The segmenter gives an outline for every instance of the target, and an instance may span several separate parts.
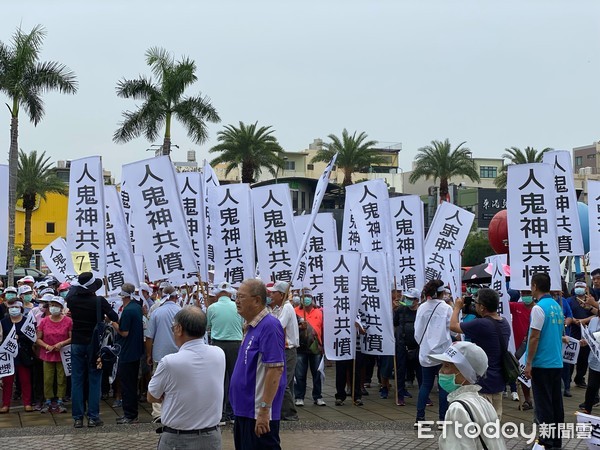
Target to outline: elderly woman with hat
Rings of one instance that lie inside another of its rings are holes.
[[[14,297],[7,301],[8,315],[0,321],[3,337],[7,340],[14,325],[17,334],[18,352],[14,360],[14,364],[15,372],[18,373],[18,380],[21,388],[24,410],[28,412],[34,411],[31,405],[32,399],[32,386],[31,381],[32,367],[34,359],[33,342],[22,332],[22,328],[26,321],[24,314],[24,307],[22,301]],[[2,406],[0,409],[0,414],[9,413],[14,379],[14,374],[3,378]]]
[[[499,423],[496,411],[490,402],[478,394],[481,387],[475,383],[485,374],[488,368],[488,359],[486,353],[474,343],[461,341],[453,344],[442,354],[429,354],[430,359],[443,363],[438,375],[440,386],[447,392],[449,405],[445,417],[446,424],[439,439],[439,446],[440,450],[451,449],[473,449],[486,448],[491,450],[498,449],[506,449],[506,445],[500,433],[496,436],[492,437],[487,436],[481,431],[478,436],[472,437],[474,428],[483,430],[486,425],[492,423]]]
[[[40,348],[40,358],[43,362],[44,390],[45,403],[41,409],[41,413],[54,412],[62,413],[66,412],[63,402],[66,392],[66,377],[62,363],[60,350],[71,343],[71,336],[73,324],[72,319],[63,314],[65,303],[64,298],[47,293],[40,299],[49,303],[49,315],[42,319],[39,325],[37,333],[37,343]],[[52,408],[52,401],[54,397],[58,398],[56,406]],[[56,375],[56,396],[54,390],[54,381]]]

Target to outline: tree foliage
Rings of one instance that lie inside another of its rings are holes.
[[[509,163],[503,165],[498,176],[493,183],[499,188],[506,188],[508,167],[509,165],[518,164],[541,163],[543,159],[543,155],[545,152],[553,150],[552,148],[544,148],[541,152],[531,147],[528,146],[523,150],[516,147],[506,148],[502,157],[509,160]]]
[[[487,233],[482,231],[477,231],[469,233],[462,254],[462,266],[475,266],[484,263],[486,257],[495,254],[495,253],[490,244]]]

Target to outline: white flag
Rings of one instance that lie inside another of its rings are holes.
[[[14,359],[9,353],[5,352],[0,352],[0,379],[4,377],[14,375]]]
[[[445,271],[442,280],[449,286],[452,298],[454,300],[459,297],[462,297],[461,261],[461,252],[457,250],[444,250],[445,266]]]
[[[67,247],[65,240],[61,237],[59,237],[41,251],[42,258],[52,274],[62,283],[77,278],[77,275],[73,266],[73,261]]]
[[[21,333],[31,340],[34,344],[37,340],[36,329],[35,323],[35,319],[33,314],[25,314],[25,321],[21,328]]]
[[[8,353],[12,358],[16,358],[18,354],[18,343],[16,329],[14,323],[11,330],[5,338],[3,342],[0,346],[0,353]]]
[[[214,269],[215,261],[214,245],[215,239],[210,219],[211,219],[209,211],[209,194],[210,188],[219,186],[220,184],[217,176],[213,169],[207,161],[204,161],[202,176],[203,190],[202,188],[203,196],[203,208],[205,212],[205,220],[206,232],[204,235],[207,264],[206,262],[207,271],[210,264]],[[203,278],[208,281],[208,272],[202,274]]]
[[[149,278],[153,280],[167,279],[174,283],[179,283],[186,279],[189,273],[197,273],[196,261],[186,223],[172,164],[168,156],[159,156],[123,166],[123,178],[127,183],[132,212],[136,227],[136,236],[142,244],[136,251],[141,251]]]
[[[115,186],[104,186],[104,190],[106,213],[106,250],[107,272],[106,278],[108,294],[118,294],[122,285],[127,282],[134,284],[134,286],[139,286],[139,282],[137,269],[130,240],[130,230],[127,225],[120,197]]]
[[[425,262],[425,278],[427,282],[434,279],[442,279],[445,271],[445,250],[453,250],[462,251],[474,219],[474,214],[462,208],[447,202],[443,202],[437,209],[433,221],[426,238],[424,250]]]
[[[324,330],[323,335],[323,343],[325,354],[328,360],[346,360],[355,358],[356,348],[356,330],[355,323],[358,307],[360,272],[360,254],[356,252],[323,252],[324,272],[323,315]]]
[[[337,236],[335,219],[331,213],[318,213],[312,227],[311,236],[307,243],[306,254],[304,265],[306,272],[303,285],[311,288],[313,299],[318,307],[323,307],[323,297],[327,288],[324,283],[324,270],[325,252],[333,252],[337,251]],[[302,241],[301,233],[305,233],[310,219],[307,215],[295,217],[295,225],[297,241]]]
[[[105,227],[104,183],[101,156],[93,156],[72,161],[70,166],[67,235],[67,245],[70,252],[88,252],[92,270],[95,277],[104,278],[106,269],[105,246]]]
[[[360,240],[360,238],[354,217],[351,210],[351,205],[348,196],[346,196],[345,201],[342,229],[341,250],[344,251],[354,251],[358,252],[362,251],[362,246]]]
[[[408,195],[390,198],[391,225],[394,260],[394,269],[393,273],[402,291],[412,288],[422,289],[425,283],[424,270],[424,234],[423,203],[417,195]]]
[[[512,317],[509,303],[510,297],[507,290],[505,274],[503,270],[503,260],[505,259],[505,255],[496,255],[489,258],[492,266],[492,279],[490,287],[498,293],[499,297],[499,302],[498,313],[506,320],[509,325],[511,330],[508,345],[508,351],[514,354],[516,351],[512,322]]]
[[[359,312],[366,334],[361,336],[361,353],[372,355],[395,355],[395,342],[391,294],[391,286],[389,281],[386,266],[387,262],[384,253],[361,253],[361,270],[360,285]]]
[[[551,165],[554,170],[554,178],[557,236],[559,256],[580,256],[584,254],[583,239],[580,224],[574,180],[571,161],[571,151],[551,151],[543,153],[543,162]]]
[[[288,184],[276,184],[252,189],[251,194],[252,199],[256,242],[261,244],[256,246],[261,279],[265,282],[277,280],[291,282],[292,277],[293,265],[297,261],[298,251],[290,193]]]
[[[253,211],[249,184],[230,184],[228,185],[209,188],[209,205],[211,232],[214,237],[213,243],[215,260],[214,279],[216,283],[225,280],[234,285],[238,285],[245,279],[254,277],[255,271],[255,247],[253,221]]]
[[[556,205],[554,187],[554,172],[551,165],[540,163],[533,164],[521,164],[508,166],[507,197],[507,219],[511,268],[511,288],[518,290],[530,290],[531,278],[535,273],[546,273],[551,277],[551,290],[561,290],[560,267],[557,240],[556,214]]]
[[[71,345],[63,346],[60,350],[61,359],[63,367],[65,374],[65,376],[70,376],[71,374]]]

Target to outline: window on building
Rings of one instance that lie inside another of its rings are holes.
[[[307,170],[311,171],[314,170],[314,164],[307,164]]]
[[[595,159],[596,155],[594,154],[589,154],[588,156],[587,154],[587,159]]]
[[[575,166],[582,166],[583,164],[583,157],[581,156],[576,156],[575,159]]]
[[[49,234],[54,234],[55,232],[55,223],[53,222],[47,222],[46,225],[46,233]]]
[[[291,161],[287,160],[285,161],[284,162],[284,170],[296,171],[295,170],[295,161]]]
[[[493,166],[480,166],[480,178],[495,178],[498,176],[497,173],[497,167]]]

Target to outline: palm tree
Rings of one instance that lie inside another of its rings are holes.
[[[276,171],[284,166],[284,160],[279,155],[284,151],[273,134],[272,126],[264,126],[257,129],[257,122],[248,126],[239,121],[239,129],[232,125],[225,126],[225,130],[217,133],[219,144],[210,149],[209,153],[223,152],[211,161],[211,165],[226,163],[226,175],[241,164],[242,183],[254,183],[261,174],[262,168],[266,168],[272,176],[276,176]]]
[[[506,188],[507,180],[507,170],[508,165],[517,164],[537,163],[541,163],[543,159],[543,154],[548,151],[552,151],[552,148],[545,148],[539,152],[534,148],[527,146],[523,151],[516,147],[506,148],[505,153],[501,156],[505,159],[507,159],[511,162],[502,166],[499,176],[493,181],[498,188]]]
[[[327,137],[333,142],[323,144],[323,149],[317,151],[311,162],[322,162],[329,163],[335,154],[339,153],[335,164],[342,169],[344,173],[343,185],[344,187],[352,184],[352,172],[366,172],[371,166],[383,163],[386,160],[373,148],[378,142],[373,140],[367,141],[367,134],[363,131],[357,136],[356,130],[351,137],[347,130],[343,129],[341,141],[336,135],[331,134]]]
[[[28,262],[33,254],[33,250],[31,244],[31,222],[32,214],[35,208],[37,197],[46,200],[46,194],[51,193],[68,194],[68,187],[63,181],[59,179],[51,168],[50,157],[46,157],[45,152],[43,152],[38,156],[37,151],[33,151],[28,155],[21,149],[19,153],[17,184],[17,189],[16,193],[17,199],[22,199],[23,208],[25,212],[24,233],[24,243],[21,252],[21,256],[23,260]]]
[[[145,101],[136,111],[125,111],[123,115],[124,119],[114,133],[113,142],[125,143],[143,134],[151,142],[158,138],[160,128],[165,127],[162,149],[162,155],[169,155],[171,150],[171,124],[174,117],[184,125],[191,140],[199,145],[208,139],[206,122],[218,123],[221,119],[207,97],[198,96],[184,97],[184,91],[197,80],[195,62],[185,56],[178,62],[163,48],[151,48],[145,53],[147,63],[156,78],[156,82],[141,75],[138,79],[119,81],[116,88],[117,96],[125,98]]]
[[[46,34],[44,29],[39,25],[33,28],[30,33],[25,33],[18,27],[9,46],[0,41],[0,90],[8,96],[10,102],[8,106],[11,115],[9,161],[9,219],[8,258],[7,265],[9,286],[14,282],[14,261],[15,215],[18,156],[18,122],[20,108],[23,107],[33,125],[37,125],[44,116],[44,104],[41,95],[47,91],[56,90],[62,93],[73,94],[77,92],[77,83],[75,74],[64,65],[57,62],[39,62],[42,44]]]
[[[415,159],[415,168],[409,178],[409,183],[414,183],[419,179],[424,177],[426,179],[432,178],[435,183],[439,178],[439,191],[440,201],[448,199],[448,182],[453,177],[466,177],[475,182],[481,180],[473,163],[471,151],[466,147],[462,147],[465,142],[461,142],[453,151],[450,142],[447,138],[444,142],[433,140],[430,145],[418,149],[418,153]]]

